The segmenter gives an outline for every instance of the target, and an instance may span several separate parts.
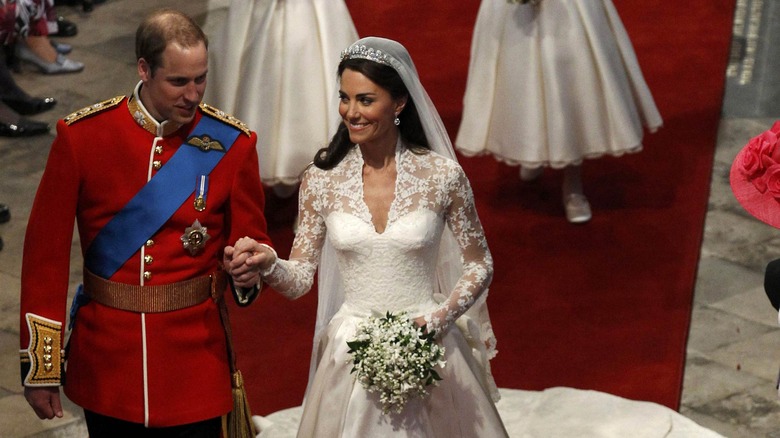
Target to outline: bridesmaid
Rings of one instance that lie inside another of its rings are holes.
[[[545,167],[563,170],[562,199],[567,219],[574,224],[591,220],[591,208],[582,188],[581,169],[583,159],[637,152],[642,149],[643,125],[652,132],[662,125],[662,121],[641,71],[629,38],[611,0],[482,0],[474,31],[462,122],[456,140],[456,148],[466,156],[489,154],[508,164],[521,166],[520,178],[526,182],[538,178]]]
[[[336,106],[337,98],[337,84],[333,77],[339,52],[357,39],[357,33],[344,0],[231,0],[226,22],[219,26],[210,48],[209,85],[204,100],[241,119],[259,134],[257,146],[262,183],[273,186],[277,195],[287,197],[294,193],[300,180],[300,175],[316,151],[328,143],[339,122]]]

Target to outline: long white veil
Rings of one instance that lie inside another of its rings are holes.
[[[449,136],[433,103],[421,83],[415,67],[407,50],[399,42],[377,37],[366,37],[357,41],[342,53],[342,59],[349,58],[367,59],[391,66],[401,77],[417,110],[431,150],[452,160],[457,160]],[[309,379],[310,385],[319,359],[319,344],[324,331],[332,317],[337,312],[344,300],[343,286],[337,264],[335,251],[327,238],[322,251],[318,274],[318,307],[311,367]],[[457,325],[471,345],[474,356],[484,371],[484,382],[493,399],[498,400],[498,391],[490,371],[489,361],[496,353],[496,342],[486,305],[487,291],[485,291],[464,316],[457,319]],[[460,249],[451,230],[447,228],[443,233],[437,265],[438,294],[448,297],[463,272]]]

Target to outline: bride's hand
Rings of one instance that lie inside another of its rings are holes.
[[[237,261],[234,265],[245,264],[256,269],[264,270],[269,268],[276,260],[276,254],[268,247],[259,243],[253,239],[248,237],[238,239],[235,246]]]
[[[235,245],[226,247],[224,252],[223,261],[225,269],[232,277],[235,286],[242,287],[251,287],[259,283],[260,279],[260,271],[269,267],[275,262],[276,257],[272,250],[249,237],[243,237],[238,240]]]
[[[423,316],[419,316],[412,319],[412,320],[417,327],[426,327],[427,326],[427,322]]]

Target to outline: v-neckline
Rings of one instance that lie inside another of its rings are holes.
[[[358,144],[356,145],[359,155],[359,169],[358,167],[360,182],[360,200],[366,211],[368,222],[375,234],[379,235],[383,235],[392,224],[391,217],[395,207],[396,202],[398,198],[398,186],[399,172],[401,160],[401,141],[400,136],[396,145],[395,158],[396,173],[395,180],[393,184],[393,198],[388,206],[387,215],[387,219],[381,232],[377,229],[377,225],[374,221],[374,217],[365,198],[365,182],[363,174],[363,167],[365,163],[362,152]]]

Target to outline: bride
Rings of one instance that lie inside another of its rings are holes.
[[[447,437],[508,436],[494,403],[499,395],[490,373],[489,359],[495,355],[495,342],[485,302],[493,271],[493,263],[475,207],[470,184],[455,158],[449,137],[433,104],[421,84],[410,55],[400,43],[382,38],[370,37],[359,40],[343,52],[338,68],[341,123],[329,146],[319,151],[302,178],[299,200],[299,224],[289,260],[280,259],[270,250],[245,237],[225,250],[228,269],[239,286],[249,286],[261,279],[292,300],[310,291],[319,262],[319,300],[310,378],[298,433],[298,437],[383,436]],[[375,313],[406,312],[417,326],[426,328],[444,348],[445,365],[437,371],[442,380],[425,397],[411,398],[400,412],[383,413],[379,397],[356,381],[347,342],[354,338],[360,324]]]

